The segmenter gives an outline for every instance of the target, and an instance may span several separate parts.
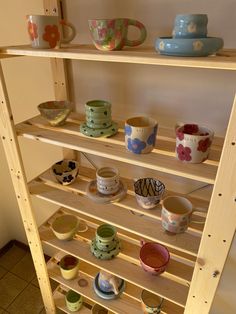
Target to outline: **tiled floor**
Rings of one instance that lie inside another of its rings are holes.
[[[43,303],[34,267],[30,253],[26,250],[14,244],[4,255],[0,256],[0,314],[45,314]],[[58,314],[65,313],[58,310]],[[51,285],[55,287],[55,283]]]

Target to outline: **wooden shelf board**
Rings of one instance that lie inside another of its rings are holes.
[[[140,47],[135,49],[133,48],[126,48],[121,51],[104,52],[97,50],[93,45],[69,45],[59,49],[34,49],[27,45],[22,46],[2,47],[0,51],[0,54],[5,55],[9,55],[43,57],[58,58],[82,60],[130,63],[140,64],[168,66],[187,67],[213,69],[236,70],[236,59],[235,50],[224,50],[216,56],[202,57],[185,57],[163,56],[157,53],[153,47]]]
[[[126,281],[126,286],[125,290],[123,294],[128,296],[128,297],[132,298],[137,301],[140,302],[141,298],[141,294],[143,290],[143,289],[133,284]],[[181,307],[165,299],[163,303],[163,305],[161,313],[164,314],[182,314],[184,310],[183,307]],[[99,268],[93,266],[93,265],[86,263],[82,261],[80,264],[80,269],[81,269],[83,273],[85,273],[92,278],[94,278],[100,270]]]
[[[193,267],[190,266],[175,260],[171,258],[166,271],[162,276],[178,281],[183,284],[188,285],[190,284],[193,272]],[[140,267],[139,255],[140,249],[140,244],[131,243],[125,239],[120,234],[118,235],[121,240],[122,245],[122,249],[119,254],[119,258],[123,259]],[[84,232],[78,232],[73,241],[77,241],[79,247],[81,241],[87,243],[87,249],[90,250],[90,244],[92,240],[95,236],[97,226],[91,226],[88,221],[88,230]],[[60,210],[54,214],[47,223],[43,225],[39,230],[43,233],[41,238],[49,244],[51,239],[55,239],[55,236],[50,229],[51,224],[57,217],[61,216],[63,212]],[[60,244],[61,240],[57,243]],[[58,249],[62,249],[59,246]],[[77,216],[80,218],[80,215]]]
[[[57,255],[48,262],[47,264],[49,275],[52,279],[64,286],[77,292],[93,302],[101,305],[115,313],[120,314],[121,312],[125,314],[141,314],[142,312],[140,304],[141,303],[123,294],[117,299],[111,301],[102,299],[97,296],[93,289],[93,280],[90,276],[83,272],[79,270],[79,275],[76,279],[70,280],[65,280],[61,275],[59,267],[55,261],[59,260],[64,254],[59,253],[59,255]],[[78,284],[78,279],[85,279],[89,284],[85,287],[80,287]]]
[[[39,179],[46,183],[46,184],[65,191],[86,195],[86,190],[88,183],[92,178],[90,170],[84,167],[80,167],[80,172],[87,173],[88,176],[79,175],[79,178],[73,183],[67,186],[62,186],[64,185],[59,184],[53,175],[50,169],[39,175]],[[149,210],[144,209],[138,205],[135,197],[132,192],[133,191],[128,191],[128,193],[124,199],[118,202],[114,202],[113,205],[120,207],[128,209],[126,210],[131,210],[136,213],[146,215],[144,216],[150,217],[159,221],[161,220],[161,205],[158,205],[155,209]],[[200,208],[206,210],[206,213],[209,205],[209,202],[200,199],[187,196],[187,197],[192,203],[195,208]],[[204,226],[204,224],[194,223],[190,223],[189,230],[201,234]],[[186,196],[174,192],[166,191],[164,196],[177,195]],[[198,221],[204,218],[199,218],[199,216],[193,214],[192,219]],[[122,180],[128,181],[122,178]]]
[[[106,269],[113,274],[124,279],[124,280],[129,282],[140,287],[141,288],[157,294],[169,301],[172,302],[181,307],[184,307],[187,299],[188,288],[173,281],[174,282],[169,281],[161,276],[151,276],[143,271],[137,271],[139,270],[136,265],[128,264],[126,263],[122,265],[122,260],[117,257],[115,259],[106,261],[98,260],[101,267],[98,265],[94,265],[99,268]],[[95,295],[94,290],[86,286],[85,288],[91,290],[89,296],[86,289],[86,294],[80,290],[84,288],[80,288],[77,283],[78,282],[78,278],[74,280],[66,280],[61,277],[59,266],[57,264],[61,257],[65,255],[65,253],[77,256],[84,262],[84,260],[81,255],[86,254],[97,260],[90,252],[82,245],[79,247],[74,246],[73,253],[69,250],[64,250],[56,255],[48,264],[49,276],[54,280],[68,287],[68,285],[72,283],[79,289],[81,294],[86,296],[86,297],[94,302],[98,303],[95,298],[91,298],[91,294]],[[83,270],[79,270],[79,278],[84,273],[88,279],[89,276],[90,283],[92,278],[88,275],[85,267],[83,267]],[[138,303],[136,299],[124,293],[124,296],[122,293],[122,298],[125,297],[129,300],[131,300],[136,303]],[[58,275],[57,278],[52,277],[52,272]],[[114,309],[110,308],[110,310],[116,312]],[[132,281],[135,276],[135,282]],[[80,254],[74,254],[75,252]],[[126,310],[128,311],[128,307]]]
[[[93,218],[98,218],[105,222],[110,223],[113,225],[130,232],[146,238],[152,241],[157,241],[163,244],[187,253],[196,257],[200,242],[200,237],[187,233],[178,234],[174,236],[167,234],[163,229],[160,223],[148,217],[134,215],[125,209],[121,208],[118,209],[114,204],[108,204],[105,206],[102,204],[98,204],[94,205],[94,203],[84,196],[74,194],[60,190],[54,188],[43,184],[35,184],[31,183],[30,188],[30,193],[38,197],[45,200],[60,206],[65,207]]]
[[[68,134],[65,132],[58,132],[57,128],[52,129],[40,128],[37,126],[26,123],[21,123],[16,126],[17,134],[25,137],[31,139],[79,151],[127,163],[167,173],[178,176],[203,182],[210,184],[214,184],[217,170],[217,166],[205,163],[199,164],[186,164],[179,161],[173,156],[170,156],[159,151],[155,151],[148,154],[143,154],[139,155],[128,152],[124,146],[113,142],[115,140],[106,139],[105,141],[84,136],[78,132],[77,135],[73,134]]]

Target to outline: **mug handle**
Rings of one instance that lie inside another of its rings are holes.
[[[61,40],[61,43],[65,43],[65,44],[70,42],[75,38],[76,34],[76,30],[73,24],[64,20],[61,20],[60,23],[62,26],[66,26],[70,28],[71,30],[71,35],[70,33],[67,37],[63,37]]]
[[[203,212],[207,213],[207,210],[202,208],[194,208],[192,212],[192,213],[195,212]],[[191,218],[191,222],[199,224],[203,224],[206,222],[204,221],[200,221],[192,220]]]
[[[128,19],[128,26],[131,25],[136,26],[140,31],[141,32],[140,37],[138,40],[130,40],[126,38],[125,43],[126,46],[128,46],[132,47],[137,46],[141,44],[145,41],[147,34],[147,32],[145,26],[140,22],[136,20],[132,19]]]

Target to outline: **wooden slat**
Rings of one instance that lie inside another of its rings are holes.
[[[61,189],[65,191],[77,193],[82,193],[80,194],[86,195],[86,190],[88,183],[91,179],[91,177],[86,177],[79,174],[79,179],[74,182],[74,183],[67,186],[64,186],[58,183],[52,173],[50,169],[39,175],[39,179],[40,179],[45,183],[56,188]],[[146,210],[137,205],[137,202],[135,196],[129,193],[135,194],[130,191],[129,192],[124,199],[118,202],[114,202],[113,204],[120,207],[125,208],[134,212],[150,217],[159,221],[161,220],[161,205],[159,205],[154,209],[150,210]],[[192,202],[194,207],[199,208],[205,209],[207,212],[208,202],[206,201],[195,198],[192,198],[188,196],[186,197]],[[190,223],[189,230],[194,231],[192,232],[202,233],[203,228],[204,224],[194,223]],[[168,191],[165,194],[165,196],[176,195],[181,195],[181,194]],[[193,215],[191,220],[200,220],[199,216]],[[83,173],[87,172],[85,168],[80,167],[80,169]]]
[[[51,259],[48,263],[48,271],[51,278],[56,281],[70,289],[72,289],[91,300],[95,303],[97,303],[106,308],[109,309],[115,313],[120,314],[120,313],[127,314],[141,314],[142,312],[140,305],[140,303],[133,299],[128,297],[127,295],[122,295],[117,299],[111,301],[102,299],[97,296],[93,289],[93,282],[92,278],[85,273],[81,271],[79,273],[79,277],[75,279],[71,280],[66,280],[61,277],[59,266],[55,263],[55,259]],[[88,285],[85,287],[80,287],[78,284],[78,278],[82,278],[88,281]],[[56,256],[57,260],[61,258],[64,254],[60,254]]]
[[[164,231],[160,223],[148,217],[134,215],[123,208],[118,208],[112,204],[108,204],[105,206],[102,204],[95,204],[86,197],[77,195],[50,187],[42,184],[31,184],[30,189],[31,193],[39,198],[49,201],[60,206],[66,207],[96,219],[98,217],[103,221],[114,225],[130,232],[133,232],[141,237],[145,237],[153,241],[157,241],[161,243],[187,253],[196,257],[200,241],[200,238],[191,234],[186,233],[178,234],[174,236],[170,235]]]
[[[7,91],[1,63],[0,66],[0,134],[8,163],[9,171],[12,181],[21,216],[34,263],[34,265],[38,279],[40,288],[42,292],[42,297],[47,313],[55,314],[55,307],[53,299],[49,280],[46,267],[44,260],[44,256],[38,232],[37,225],[27,184],[27,181],[22,159],[19,144],[15,130],[13,116]]]
[[[167,268],[163,276],[168,277],[173,280],[176,280],[185,285],[189,285],[192,277],[193,267],[187,265],[171,258]],[[119,254],[119,258],[120,258],[137,265],[140,266],[139,256],[140,248],[140,243],[136,244],[137,243],[132,243],[123,238],[121,233],[118,235],[121,240],[122,245],[122,249]],[[84,232],[78,232],[74,240],[78,242],[79,247],[81,241],[85,242],[88,246],[88,251],[92,240],[95,236],[97,226],[92,226],[88,221],[88,230]],[[50,219],[48,224],[44,224],[40,229],[40,231],[45,232],[47,238],[54,239],[55,237],[51,230],[49,228],[49,224],[62,214],[61,211],[56,212]],[[77,216],[80,218],[80,215]]]
[[[228,127],[224,147],[222,152],[222,156],[217,177],[217,181],[214,187],[209,208],[209,212],[206,223],[197,260],[194,271],[193,280],[189,294],[186,311],[186,313],[197,314],[199,313],[198,309],[202,309],[202,313],[209,313],[215,294],[226,260],[233,239],[235,234],[236,220],[236,123],[236,94],[235,96]]]
[[[187,287],[176,282],[163,277],[164,276],[153,276],[147,273],[141,269],[136,265],[123,260],[119,258],[119,256],[111,260],[100,260],[93,256],[85,243],[81,242],[79,247],[76,241],[71,241],[65,245],[65,242],[58,240],[54,238],[50,241],[50,245],[58,249],[58,241],[61,242],[60,248],[64,253],[79,257],[79,259],[89,263],[101,269],[105,269],[117,276],[122,278],[127,281],[142,288],[159,295],[164,298],[176,304],[181,307],[184,307],[186,302],[188,291],[188,287]],[[41,231],[42,238],[44,242],[44,237]]]
[[[58,58],[71,59],[97,61],[116,62],[128,63],[172,66],[183,67],[204,68],[213,69],[236,70],[236,59],[235,50],[222,52],[220,56],[198,57],[181,57],[163,56],[158,54],[153,47],[141,47],[134,49],[126,48],[121,51],[103,52],[97,50],[94,46],[88,45],[71,45],[58,49],[34,49],[26,45],[24,46],[2,47],[0,51],[1,54],[21,55],[28,56],[43,57]]]
[[[217,170],[216,166],[204,164],[186,164],[179,161],[174,157],[152,152],[148,154],[137,155],[127,151],[124,147],[118,144],[112,143],[108,140],[104,142],[96,140],[83,136],[70,135],[52,130],[48,130],[22,123],[17,126],[16,129],[18,134],[27,138],[43,142],[76,150],[87,153],[89,153],[131,164],[179,176],[212,184],[214,183]]]

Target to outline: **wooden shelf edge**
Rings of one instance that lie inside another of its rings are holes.
[[[184,285],[189,285],[191,281],[193,270],[193,266],[183,262],[179,260],[174,259],[171,254],[171,259],[165,272],[162,276],[166,277],[172,280],[179,282]],[[122,251],[118,254],[119,259],[123,259],[127,263],[131,263],[137,265],[140,269],[142,271],[139,260],[140,244],[130,242],[119,233],[118,236],[121,242]],[[61,250],[63,245],[60,240],[57,240],[50,227],[53,221],[58,217],[65,213],[70,214],[72,213],[69,211],[65,211],[59,210],[52,216],[48,222],[43,224],[39,229],[39,231],[41,234],[41,239],[50,246],[51,240],[54,240],[53,245],[58,245],[58,249]],[[80,232],[79,230],[72,241],[77,243],[79,247],[82,241],[83,246],[87,247],[87,251],[91,252],[90,251],[90,246],[91,242],[95,236],[97,226],[95,226],[88,221],[86,221],[87,226],[87,230]],[[94,262],[92,263],[99,262],[93,258],[86,261],[89,263]],[[71,246],[72,251],[75,245],[68,241],[68,248]],[[76,215],[81,221],[85,220],[80,219],[80,215]],[[84,224],[82,224],[82,228],[84,228]],[[89,258],[91,257],[89,253]]]
[[[204,182],[208,184],[214,184],[217,171],[217,167],[209,164],[186,164],[182,163],[172,156],[169,156],[157,153],[142,154],[140,155],[129,152],[122,146],[113,142],[105,141],[101,141],[84,136],[64,133],[49,129],[44,129],[24,123],[16,125],[17,134],[26,138],[75,150],[111,159],[129,164],[135,165],[170,174],[198,181]]]
[[[116,62],[140,64],[166,66],[184,67],[197,68],[216,69],[229,70],[236,70],[235,57],[235,51],[226,51],[222,50],[217,56],[199,57],[191,58],[193,57],[187,57],[163,56],[156,52],[154,47],[143,47],[132,49],[127,48],[121,51],[103,52],[97,50],[93,45],[69,45],[59,49],[34,49],[27,45],[22,46],[16,46],[2,47],[0,50],[0,54],[5,55],[18,55],[38,57],[58,58],[82,60],[93,61]]]
[[[184,233],[173,236],[168,235],[161,226],[161,224],[148,217],[134,215],[125,209],[121,208],[117,209],[116,205],[108,204],[105,206],[102,204],[96,204],[96,206],[87,198],[83,196],[74,194],[53,188],[44,184],[40,184],[36,183],[30,185],[30,192],[37,197],[66,208],[73,210],[78,213],[85,214],[89,217],[97,219],[97,217],[104,222],[108,223],[127,231],[135,234],[141,237],[144,237],[152,241],[156,241],[163,244],[191,255],[196,256],[199,248],[200,241],[199,237],[188,233]]]

